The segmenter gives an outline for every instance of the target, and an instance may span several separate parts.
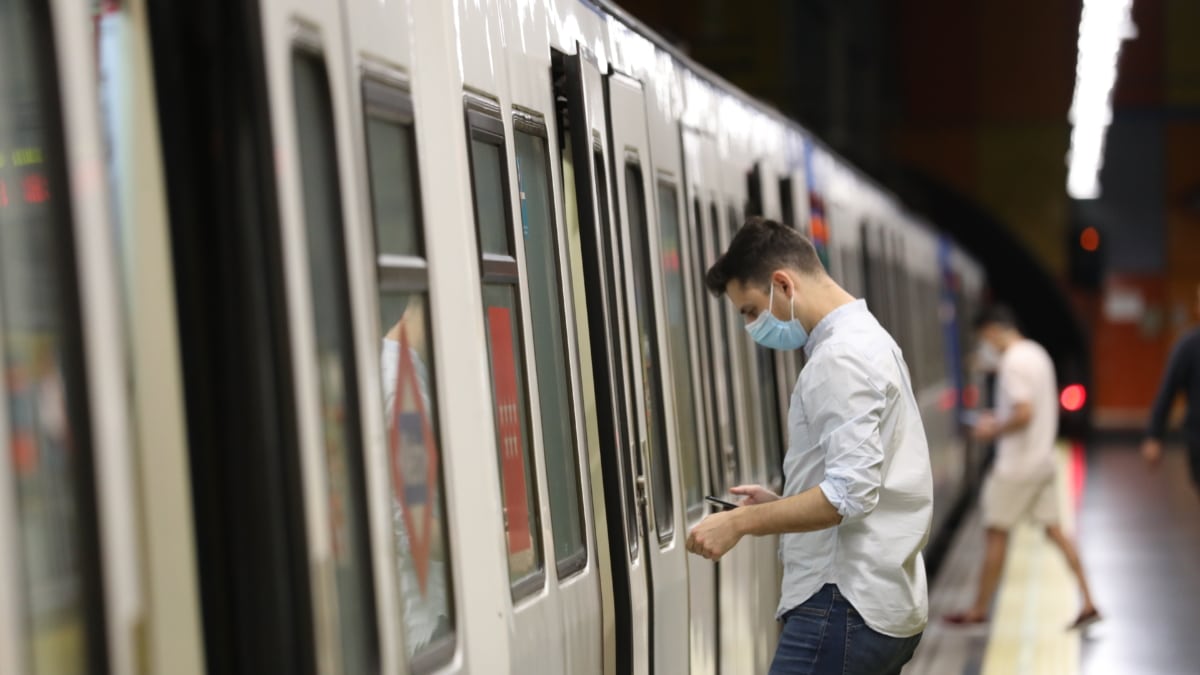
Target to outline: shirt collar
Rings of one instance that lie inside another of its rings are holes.
[[[824,316],[813,329],[804,347],[806,357],[811,358],[812,354],[817,347],[835,333],[839,325],[858,315],[869,313],[865,300],[858,299],[838,307]]]

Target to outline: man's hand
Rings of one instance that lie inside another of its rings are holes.
[[[730,488],[730,493],[745,497],[738,503],[743,506],[762,504],[779,500],[780,496],[768,489],[756,484],[750,485],[741,485]]]
[[[1141,454],[1145,461],[1152,466],[1156,466],[1161,460],[1163,450],[1161,441],[1154,438],[1146,438],[1141,445]]]
[[[686,546],[688,551],[713,561],[717,561],[737,544],[743,535],[736,527],[735,511],[712,513],[695,526],[688,535]]]
[[[976,441],[983,442],[989,442],[995,439],[999,434],[1000,430],[1000,426],[994,414],[988,413],[981,413],[972,430],[972,436]]]

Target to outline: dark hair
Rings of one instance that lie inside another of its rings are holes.
[[[770,284],[770,277],[773,272],[782,268],[790,268],[809,275],[824,274],[824,269],[811,242],[796,229],[766,218],[756,216],[748,219],[735,235],[728,249],[707,271],[705,283],[710,292],[717,296],[722,295],[731,281],[736,280],[744,284],[750,283],[765,287]]]
[[[1015,329],[1019,329],[1014,313],[1007,307],[1003,305],[995,305],[985,308],[978,313],[975,318],[973,323],[975,330],[980,330],[989,325],[994,325],[1005,328]]]

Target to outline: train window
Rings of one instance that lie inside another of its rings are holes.
[[[649,231],[642,169],[638,163],[628,162],[625,166],[625,180],[634,277],[633,292],[638,313],[640,333],[636,350],[640,355],[644,398],[647,450],[646,455],[649,459],[656,530],[661,543],[669,541],[674,531],[674,495],[669,465],[669,451],[665,426],[665,416],[661,377],[662,368],[657,339],[657,327],[653,292]]]
[[[763,426],[762,445],[765,457],[767,478],[772,481],[781,474],[782,461],[783,431],[779,406],[779,399],[774,354],[772,350],[755,344],[755,350],[758,381],[758,406],[752,414],[761,418]]]
[[[500,155],[502,148],[493,144],[472,139],[472,173],[476,178],[476,213],[479,223],[481,246],[485,253],[511,254],[511,246],[505,229],[506,219],[504,215],[506,208],[503,192],[496,192],[504,187],[501,174],[504,158]]]
[[[503,127],[493,105],[473,101],[468,113],[474,205],[482,258],[484,308],[492,386],[503,505],[503,519],[506,532],[510,580],[514,599],[533,593],[543,585],[544,570],[539,513],[531,451],[529,416],[519,297],[519,273],[511,246],[511,211],[509,207],[507,165]]]
[[[617,453],[621,469],[625,499],[624,507],[626,535],[631,560],[636,560],[639,552],[639,536],[637,520],[637,507],[633,484],[633,468],[630,464],[628,453],[618,449]],[[610,235],[612,231],[609,211],[607,174],[603,157],[598,147],[593,150],[593,167],[596,183],[602,231],[605,233],[605,240],[612,255],[618,255],[617,247],[612,244]],[[617,294],[614,285],[608,294],[611,337],[614,354],[619,354],[620,339],[617,318]],[[621,437],[626,440],[632,436],[632,430],[625,429],[628,420],[625,395],[616,394],[618,423],[622,430]],[[624,377],[624,366],[619,365],[618,377]]]
[[[658,186],[660,233],[660,262],[664,279],[665,304],[673,389],[675,394],[675,415],[685,506],[690,511],[694,508],[703,506],[703,490],[700,477],[700,442],[695,409],[693,372],[690,366],[690,352],[688,344],[688,324],[683,262],[685,258],[681,238],[677,189],[669,183],[660,182]]]
[[[534,341],[535,362],[551,514],[551,522],[558,574],[560,579],[584,568],[587,562],[578,451],[573,425],[573,411],[569,364],[566,343],[564,306],[571,294],[567,281],[560,269],[547,145],[543,129],[539,126],[529,132],[515,132],[518,180]]]
[[[423,248],[420,214],[419,186],[416,171],[416,146],[411,116],[411,105],[400,90],[368,80],[364,84],[365,101],[369,112],[366,118],[369,170],[372,180],[372,211],[374,215],[377,251],[382,254],[422,256]]]
[[[373,671],[378,661],[366,511],[356,379],[342,224],[342,204],[338,181],[332,107],[324,60],[308,51],[298,50],[293,53],[293,77],[308,256],[308,269],[312,298],[316,353],[311,355],[320,390],[322,438],[327,475],[328,508],[334,559],[338,617],[344,672]]]
[[[428,672],[453,654],[455,620],[443,474],[440,451],[432,333],[429,322],[428,276],[425,266],[415,140],[410,101],[400,88],[366,79],[363,84],[373,217],[377,239],[380,324],[383,331],[380,382],[384,395],[393,531],[393,548],[404,612],[405,642],[413,672]]]
[[[0,8],[0,199],[0,332],[4,361],[3,398],[9,433],[0,471],[0,494],[7,498],[0,511],[5,518],[13,507],[13,539],[2,555],[11,558],[24,643],[15,645],[29,673],[104,672],[105,646],[93,461],[77,289],[66,160],[63,148],[53,42],[47,3],[16,1]]]

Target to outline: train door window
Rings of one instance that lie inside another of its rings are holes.
[[[504,523],[506,531],[510,581],[514,599],[531,594],[543,585],[544,573],[540,521],[530,446],[530,431],[519,297],[519,275],[512,237],[505,140],[502,123],[493,104],[472,99],[467,110],[475,213],[482,259],[483,296],[501,481]]]
[[[877,311],[875,307],[877,300],[874,283],[875,270],[871,258],[871,246],[869,242],[869,234],[866,222],[861,222],[860,227],[859,247],[863,289],[862,294],[873,313]]]
[[[728,301],[725,297],[717,298],[717,317],[720,329],[727,337],[723,342],[727,353],[718,355],[717,361],[723,365],[729,416],[728,437],[723,439],[723,454],[726,458],[725,479],[730,482],[719,487],[723,490],[742,481],[741,466],[735,449],[739,436],[736,409],[736,400],[733,394],[734,381],[732,363],[735,356],[735,340],[739,337],[736,333],[729,335],[731,325]],[[714,256],[713,263],[723,252],[719,213],[716,203],[710,203],[710,223]],[[731,206],[729,210],[731,224],[737,221],[737,211]]]
[[[667,326],[673,388],[676,408],[675,416],[684,495],[684,505],[689,512],[703,507],[703,490],[701,484],[699,463],[701,450],[694,400],[694,384],[688,345],[688,324],[683,262],[685,257],[681,239],[677,188],[671,184],[660,181],[658,185],[660,261],[664,283]]]
[[[393,532],[394,565],[398,575],[408,656],[413,672],[426,672],[445,662],[453,653],[455,622],[443,476],[439,441],[434,350],[429,318],[429,288],[422,229],[416,149],[411,102],[401,88],[368,79],[363,86],[372,213],[376,234],[380,324],[384,331],[381,350],[381,384],[384,395]]]
[[[764,215],[761,164],[756,163],[746,175],[747,179],[747,199],[744,203],[743,209],[745,217]],[[736,229],[739,219],[735,217],[730,220],[730,227]]]
[[[344,672],[353,673],[372,671],[378,660],[374,620],[373,589],[368,541],[361,439],[346,267],[332,108],[325,65],[320,57],[303,49],[293,52],[293,75],[308,256],[308,268],[313,307],[316,354],[312,355],[320,389],[322,438],[326,463],[330,524],[334,557],[340,638]]]
[[[761,418],[763,427],[762,446],[765,457],[767,478],[772,481],[781,474],[782,460],[783,429],[778,402],[779,398],[773,350],[755,344],[755,350],[758,381],[758,406],[750,411],[750,415]]]
[[[17,1],[0,5],[0,340],[3,346],[4,380],[8,438],[0,470],[0,494],[7,498],[0,516],[14,515],[11,541],[0,542],[14,566],[23,644],[15,645],[29,673],[103,673],[106,660],[94,473],[80,320],[66,161],[61,130],[54,48],[47,3]]]
[[[780,196],[781,212],[784,224],[799,229],[799,226],[795,219],[792,191],[792,177],[786,177],[779,180],[779,192]]]
[[[649,231],[642,168],[636,161],[625,164],[625,180],[634,277],[633,293],[639,317],[639,333],[636,348],[640,361],[644,396],[647,449],[646,455],[649,459],[656,530],[661,543],[669,541],[673,534],[674,514],[673,496],[665,422],[664,404],[660,377],[662,369],[658,346],[654,296],[653,294]]]
[[[566,342],[566,321],[564,308],[571,295],[566,277],[561,271],[554,217],[553,195],[545,129],[541,122],[520,118],[514,121],[519,127],[515,134],[520,211],[522,219],[536,369],[554,548],[559,579],[585,568],[587,558],[577,444],[574,430],[571,382]]]
[[[759,480],[763,473],[765,459],[762,450],[762,421],[764,417],[757,413],[761,406],[757,400],[758,394],[758,378],[751,366],[751,350],[763,349],[751,340],[745,332],[739,315],[735,315],[726,302],[726,309],[729,313],[731,340],[729,347],[732,357],[737,360],[745,417],[749,459],[748,474],[743,474],[742,478],[748,480]],[[740,223],[736,209],[730,207],[728,213],[728,229],[730,242],[740,228]],[[756,185],[761,185],[757,164],[755,170],[751,175]]]
[[[708,440],[711,489],[716,490],[723,472],[720,447],[716,385],[713,370],[716,359],[714,342],[715,337],[711,328],[713,299],[706,289],[701,285],[700,297],[697,302],[699,332],[701,353],[701,385],[705,392],[705,432]],[[702,217],[703,211],[699,198],[693,198],[693,229],[695,236],[689,238],[692,243],[692,258],[695,262],[696,279],[704,280],[707,267],[704,244],[706,234]]]
[[[639,553],[639,536],[633,478],[633,468],[630,464],[628,454],[620,449],[616,449],[623,482],[625,526],[630,559],[635,560]],[[608,176],[601,150],[597,145],[593,150],[593,167],[599,204],[600,228],[604,234],[607,249],[611,255],[618,255],[617,248],[611,244],[609,237],[612,232],[609,207]],[[617,324],[617,295],[614,287],[610,287],[607,295],[610,320],[610,340],[614,354],[619,354],[619,330]],[[626,398],[621,392],[617,392],[614,397],[616,399],[618,434],[622,439],[632,438],[632,431],[627,428],[627,418]],[[625,372],[624,366],[618,364],[613,368],[618,377],[623,377]]]

